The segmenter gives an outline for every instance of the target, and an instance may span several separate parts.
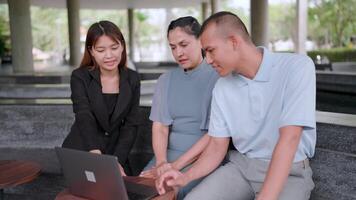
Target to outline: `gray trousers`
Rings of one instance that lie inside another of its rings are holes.
[[[196,200],[200,199],[209,200],[254,200],[261,189],[269,166],[269,162],[249,158],[235,151],[230,151],[228,154],[228,162],[224,165],[218,168],[208,176],[186,196],[185,200]],[[312,171],[307,160],[296,163],[293,164],[287,181],[278,199],[281,200],[308,200],[311,192],[314,187],[314,184],[312,178]]]

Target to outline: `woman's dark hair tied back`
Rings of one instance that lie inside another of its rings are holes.
[[[101,22],[97,22],[99,27],[104,34],[105,34],[105,31],[103,27],[100,23]]]
[[[199,36],[200,31],[201,27],[200,23],[195,18],[190,16],[185,16],[187,17],[182,17],[175,20],[171,21],[168,27],[167,34],[167,38],[170,31],[173,30],[178,27],[183,29],[187,34],[192,35],[196,38],[200,37]]]

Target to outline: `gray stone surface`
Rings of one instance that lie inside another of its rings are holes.
[[[69,83],[70,81],[70,76],[68,75],[0,75],[0,83],[3,84],[56,84]]]
[[[356,72],[356,62],[335,62],[337,63],[332,63],[332,67],[334,71],[347,72]]]
[[[65,182],[63,176],[59,175],[47,174],[41,174],[38,178],[31,182],[11,188],[5,189],[5,199],[8,200],[50,200],[55,199],[55,197],[60,191],[64,190],[65,186]]]
[[[70,98],[71,92],[69,84],[0,84],[0,98],[31,98],[35,99],[44,98]],[[146,80],[141,82],[141,95],[152,95],[154,92],[155,84],[158,82],[155,80]]]
[[[338,125],[341,126],[356,127],[356,115],[350,114],[341,113],[327,112],[321,111],[317,111],[316,114],[317,122],[321,123]]]
[[[59,173],[59,168],[58,161],[53,148],[61,145],[65,137],[69,132],[74,119],[71,105],[0,105],[0,153],[0,159],[17,159],[32,160],[41,164],[44,172],[53,173]],[[148,118],[150,107],[140,107],[143,124],[138,129],[138,134],[136,142],[132,151],[133,154],[152,154],[151,139],[151,129],[152,123]],[[138,169],[143,168],[142,163],[136,159],[132,161],[138,163]]]
[[[69,131],[74,118],[71,105],[45,105],[47,106],[39,105],[1,105],[0,120],[1,118],[0,124],[1,130],[0,140],[5,142],[0,142],[0,147],[4,148],[5,147],[39,147],[46,148],[53,147],[60,144],[65,136]]]
[[[318,110],[332,112],[341,113],[356,114],[356,96],[355,94],[345,93],[340,93],[325,91],[318,90],[317,92],[316,103],[316,109]]]
[[[334,151],[345,153],[354,154],[356,157],[356,124],[354,127],[350,127],[330,124],[321,123],[317,123],[317,147]],[[355,166],[355,172],[356,170],[356,164]]]
[[[320,200],[356,200],[356,154],[347,154],[320,148],[318,148],[314,157],[311,162],[311,166],[313,170],[313,175],[314,181],[316,185],[311,199]]]
[[[337,72],[321,71],[317,71],[316,75],[317,89],[320,90],[330,91],[337,92],[344,92],[349,93],[356,94],[356,72]]]
[[[43,172],[38,181],[18,187],[10,190],[6,190],[7,197],[14,199],[36,199],[36,195],[31,194],[39,193],[38,199],[45,199],[51,197],[63,188],[63,181],[60,177],[60,173],[59,164],[54,151],[53,147],[60,145],[68,132],[73,121],[72,107],[70,104],[64,105],[18,105],[14,104],[12,105],[0,105],[0,159],[20,159],[38,161],[43,167]],[[336,199],[343,200],[356,199],[356,136],[356,126],[351,126],[337,125],[333,119],[334,114],[330,114],[330,116],[318,121],[317,126],[318,137],[317,142],[317,150],[314,158],[311,160],[316,186],[311,199],[316,200],[329,200]],[[138,132],[138,136],[133,149],[130,155],[130,163],[134,166],[132,171],[136,175],[140,172],[153,155],[151,143],[151,129],[152,123],[148,118],[150,111],[150,106],[141,106],[140,110],[143,122],[139,128]]]

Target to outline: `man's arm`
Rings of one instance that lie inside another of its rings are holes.
[[[220,138],[216,137],[211,137],[208,145],[197,161],[193,165],[186,173],[182,173],[176,170],[172,169],[168,171],[161,175],[157,182],[156,186],[159,193],[163,194],[166,192],[164,187],[164,183],[171,187],[180,187],[184,186],[190,182],[197,179],[207,175],[217,168],[223,159],[227,152],[228,147],[229,143],[229,137],[224,137]]]
[[[288,126],[280,128],[280,136],[278,141],[275,147],[266,177],[261,190],[256,200],[277,200],[279,195],[281,192],[289,175],[290,171],[300,140],[302,132],[302,127],[298,126]]]

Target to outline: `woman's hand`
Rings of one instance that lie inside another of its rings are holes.
[[[160,164],[156,165],[156,166],[151,168],[151,169],[141,172],[140,176],[146,178],[150,178],[155,179],[159,177],[159,175],[163,173],[163,171],[164,171],[169,167],[165,165],[169,165],[169,166],[172,164],[165,162],[161,162]]]
[[[96,149],[88,151],[91,153],[102,154],[102,153],[99,149]]]
[[[163,163],[159,165],[148,170],[141,172],[140,176],[145,178],[149,178],[156,179],[158,178],[167,171],[171,170],[176,168],[170,163]]]
[[[165,163],[161,164],[158,168],[157,166],[156,171],[157,177],[159,177],[167,171],[170,170],[174,168],[173,165],[174,164],[168,163]]]
[[[156,167],[154,167],[148,170],[142,171],[139,176],[141,177],[155,179],[157,178]]]
[[[122,176],[127,176],[123,168],[120,164],[121,163],[118,163],[119,169]]]

